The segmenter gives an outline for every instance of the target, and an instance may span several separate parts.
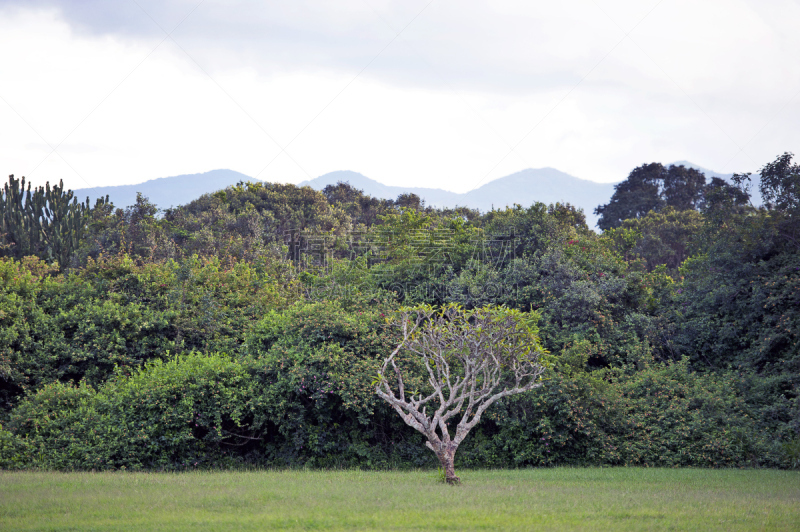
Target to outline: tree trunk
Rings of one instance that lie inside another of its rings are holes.
[[[460,478],[455,475],[454,466],[454,457],[457,447],[451,443],[450,444],[441,446],[444,447],[440,451],[436,452],[437,457],[445,474],[445,481],[449,484],[456,484],[460,483]]]

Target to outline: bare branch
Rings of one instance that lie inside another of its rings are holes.
[[[402,341],[384,362],[376,393],[396,410],[405,422],[427,437],[426,445],[436,453],[448,475],[453,472],[452,463],[455,450],[492,404],[505,397],[529,391],[540,386],[538,380],[544,370],[539,357],[545,353],[535,333],[527,324],[530,318],[518,311],[500,307],[488,307],[467,311],[456,305],[448,305],[438,312],[429,306],[402,309],[395,323],[402,331]],[[410,377],[427,383],[428,389],[425,393],[415,392],[406,398],[404,372]],[[448,421],[461,415],[453,439],[448,429]],[[394,389],[388,380],[387,371],[390,365],[394,373]],[[439,406],[428,416],[427,406],[436,401]],[[438,427],[441,437],[435,432]]]

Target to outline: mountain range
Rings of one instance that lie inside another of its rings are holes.
[[[394,199],[402,193],[415,193],[428,205],[442,207],[466,206],[484,211],[503,208],[515,204],[527,206],[537,201],[548,204],[557,202],[568,203],[583,209],[590,227],[595,227],[597,220],[594,210],[597,206],[608,202],[614,191],[614,183],[599,183],[575,177],[553,168],[528,169],[494,180],[466,193],[458,193],[436,188],[393,186],[386,185],[353,171],[335,171],[298,184],[321,190],[327,185],[346,182],[374,197]],[[116,206],[128,206],[135,204],[137,192],[141,193],[161,209],[186,204],[204,194],[214,192],[243,181],[259,181],[244,174],[231,170],[219,169],[203,173],[183,175],[150,180],[139,184],[78,189],[74,192],[79,199],[87,196],[92,199],[108,195]],[[707,177],[720,177],[729,181],[731,174],[719,174],[685,161],[674,162],[703,171]]]
[[[594,208],[601,204],[607,203],[614,191],[614,183],[601,183],[580,179],[553,168],[528,169],[494,180],[466,193],[457,193],[439,189],[411,187],[387,186],[353,171],[332,172],[301,184],[320,190],[326,186],[341,181],[346,182],[372,196],[393,199],[402,193],[413,193],[424,199],[427,205],[442,207],[466,206],[484,211],[519,204],[526,207],[537,201],[548,204],[558,202],[567,203],[583,208],[590,226],[594,226],[597,218],[593,213]]]
[[[219,169],[203,173],[182,175],[149,180],[138,184],[85,188],[75,190],[75,197],[81,200],[88,196],[92,200],[108,195],[110,200],[118,207],[127,207],[136,203],[137,193],[140,193],[161,209],[187,204],[202,195],[224,189],[241,181],[258,181],[246,175],[232,170]]]

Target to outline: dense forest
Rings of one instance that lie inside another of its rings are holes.
[[[36,187],[10,176],[0,200],[0,468],[105,469],[177,469],[223,467],[428,467],[436,463],[420,436],[375,395],[374,375],[399,338],[389,318],[404,305],[459,303],[468,308],[497,304],[537,314],[542,345],[551,353],[542,388],[496,403],[458,451],[458,467],[518,467],[560,465],[616,465],[799,468],[800,464],[800,168],[788,153],[763,166],[758,184],[764,205],[751,205],[750,175],[735,175],[732,184],[684,167],[648,163],[633,170],[606,205],[598,206],[600,234],[587,227],[583,213],[568,204],[516,206],[488,212],[431,208],[411,193],[390,201],[370,197],[343,182],[319,191],[287,184],[243,183],[162,212],[144,197],[123,210],[104,200],[81,203],[61,186]]]

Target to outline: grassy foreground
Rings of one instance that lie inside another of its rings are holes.
[[[68,473],[0,472],[0,530],[234,530],[295,529],[428,530],[432,529],[573,530],[695,529],[700,530],[800,530],[800,472],[763,470],[646,469],[634,468],[588,469],[557,468],[549,469],[505,471],[459,471],[464,483],[456,488],[438,483],[433,472],[286,471],[159,473]]]

